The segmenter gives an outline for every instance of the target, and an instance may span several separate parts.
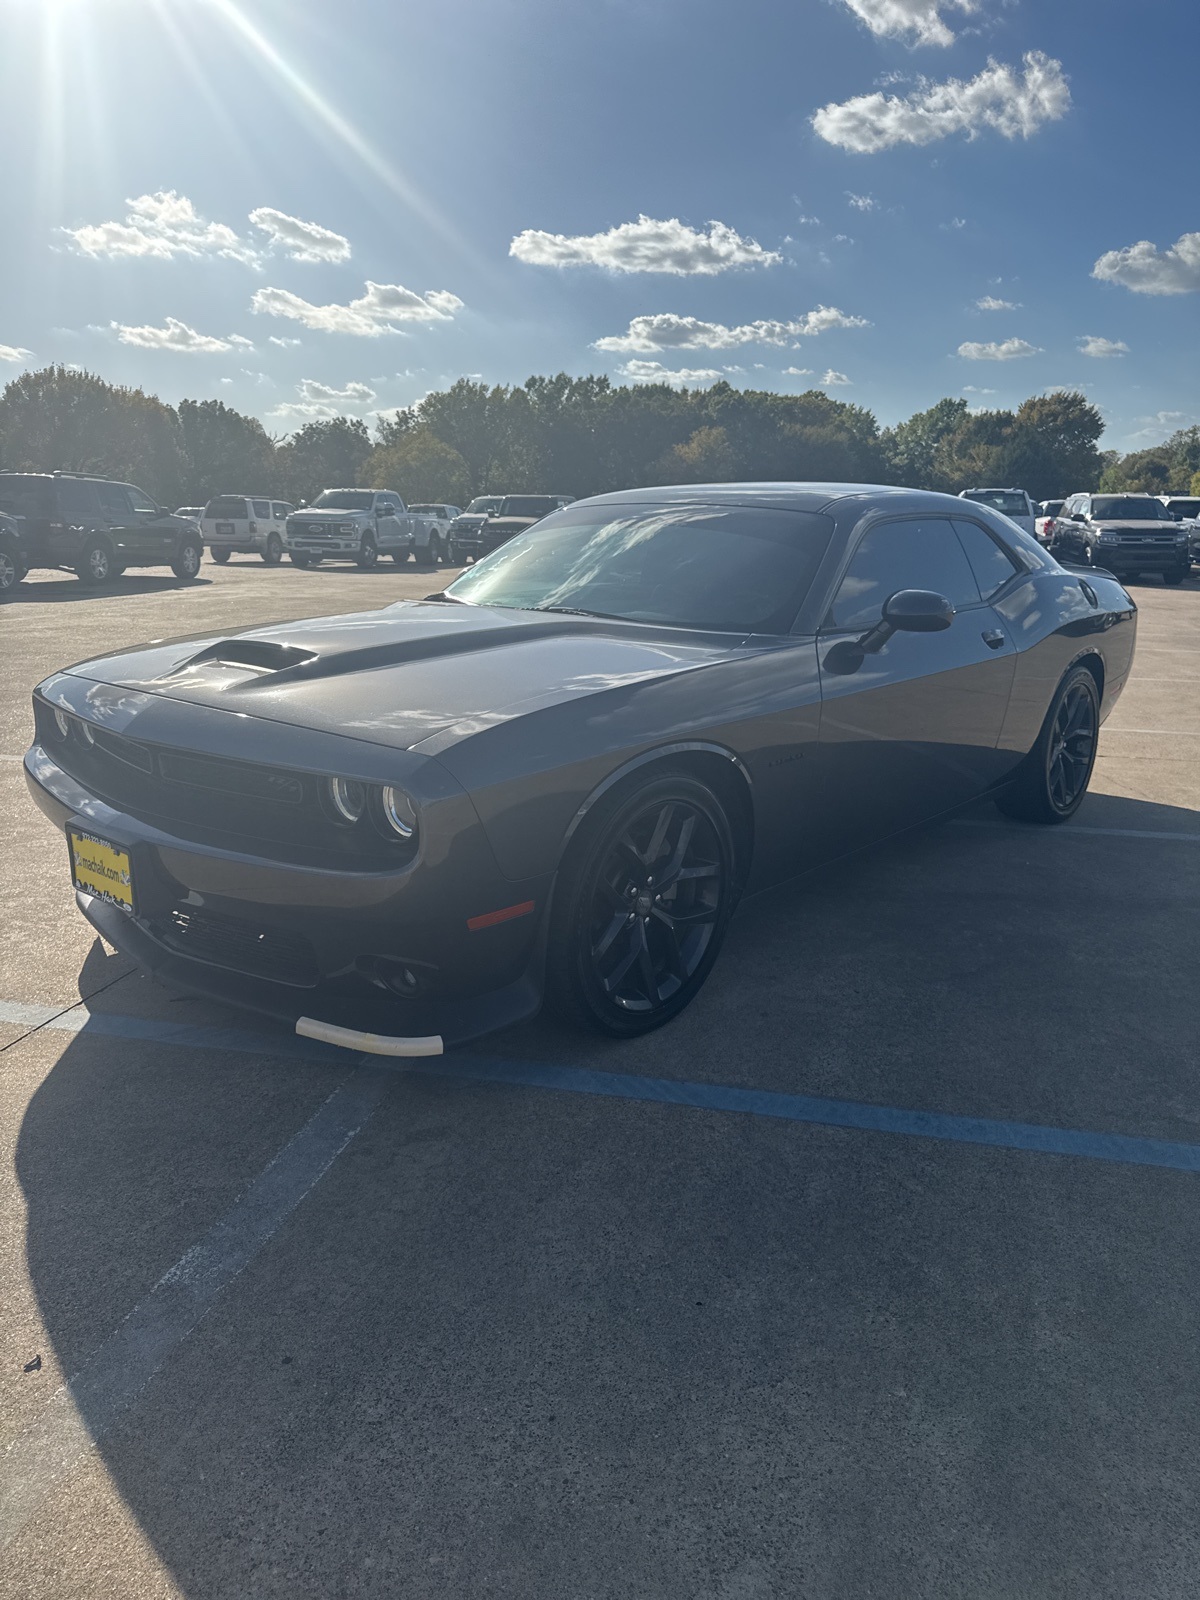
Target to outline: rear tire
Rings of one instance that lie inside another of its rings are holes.
[[[198,539],[189,538],[182,543],[176,557],[170,564],[175,576],[184,581],[194,581],[200,573],[203,556],[203,548]]]
[[[360,570],[369,570],[375,567],[379,558],[379,552],[374,536],[368,533],[364,533],[361,540],[359,551],[355,559]]]
[[[116,564],[112,545],[106,537],[92,535],[82,546],[75,570],[80,581],[91,586],[102,585],[114,577]]]
[[[262,553],[262,558],[265,564],[273,566],[278,564],[282,561],[283,549],[282,541],[278,533],[271,533],[267,539],[265,548]]]
[[[1005,815],[1017,820],[1045,824],[1060,824],[1075,814],[1086,795],[1097,752],[1100,704],[1095,678],[1087,668],[1079,665],[1069,671],[1056,692],[1032,750],[1021,765],[1012,786],[995,797],[996,807]]]
[[[230,551],[226,549],[218,549],[210,547],[210,555],[213,562],[220,565],[228,564],[230,557]]]
[[[717,959],[737,897],[733,835],[723,806],[711,789],[683,773],[667,773],[621,786],[597,803],[570,845],[559,875],[551,912],[547,962],[547,999],[561,1018],[583,1030],[628,1038],[656,1029],[678,1015],[695,997]]]

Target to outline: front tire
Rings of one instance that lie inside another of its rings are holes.
[[[11,551],[0,545],[0,601],[6,600],[12,595],[25,576],[25,570]]]
[[[210,555],[213,562],[220,565],[225,565],[229,562],[231,552],[227,549],[210,548]]]
[[[172,571],[179,579],[190,582],[196,579],[200,572],[203,556],[203,548],[197,539],[187,539],[181,546],[174,560],[170,563]]]
[[[366,532],[361,539],[359,551],[356,557],[356,564],[360,570],[369,570],[375,567],[379,558],[379,552],[374,536]]]
[[[1078,810],[1086,794],[1097,752],[1100,702],[1095,679],[1087,667],[1077,666],[1067,674],[1055,695],[1033,748],[1023,762],[1011,787],[995,797],[995,805],[1005,815],[1018,820],[1044,824],[1064,823]]]
[[[265,564],[272,566],[279,564],[282,560],[283,550],[282,540],[278,534],[272,533],[267,538],[266,545],[262,553],[262,558]]]
[[[621,788],[598,802],[569,849],[555,894],[548,940],[547,997],[561,1018],[584,1030],[628,1038],[656,1029],[682,1012],[703,985],[719,953],[736,900],[734,844],[730,824],[720,800],[708,787],[682,773],[670,773]]]
[[[1190,564],[1187,568],[1182,567],[1163,573],[1164,583],[1169,586],[1177,586],[1182,584],[1189,575],[1190,571]]]
[[[296,551],[289,552],[290,561],[298,568],[303,569],[307,569],[311,563],[309,555]]]
[[[75,570],[79,580],[90,586],[99,586],[109,581],[115,574],[116,565],[113,548],[108,539],[100,536],[93,536],[86,541],[81,550]]]

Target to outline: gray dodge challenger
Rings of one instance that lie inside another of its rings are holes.
[[[959,498],[890,487],[770,483],[633,490],[574,503],[520,534],[434,596],[382,609],[119,651],[50,676],[34,693],[36,736],[24,762],[32,797],[63,835],[79,908],[103,937],[172,987],[268,1012],[311,1036],[388,1055],[424,1055],[535,1014],[544,998],[578,1025],[623,1037],[662,1025],[693,999],[715,962],[739,897],[989,795],[1006,815],[1051,825],[1071,817],[1087,792],[1101,725],[1128,678],[1134,650],[1137,608],[1121,584],[1101,569],[1067,569],[1005,517]]]

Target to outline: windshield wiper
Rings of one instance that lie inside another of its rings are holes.
[[[440,602],[464,605],[469,603],[449,594],[447,591],[438,591],[422,597],[422,603],[431,602]]]
[[[541,612],[570,615],[611,620],[629,620],[619,614],[607,613],[575,607],[563,606],[531,606],[526,609]]]

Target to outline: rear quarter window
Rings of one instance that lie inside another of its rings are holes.
[[[204,512],[205,518],[227,520],[248,520],[247,504],[244,498],[233,496],[218,496],[208,502]]]
[[[1015,561],[988,532],[976,523],[955,519],[954,526],[968,558],[982,597],[987,600],[1020,570]]]

